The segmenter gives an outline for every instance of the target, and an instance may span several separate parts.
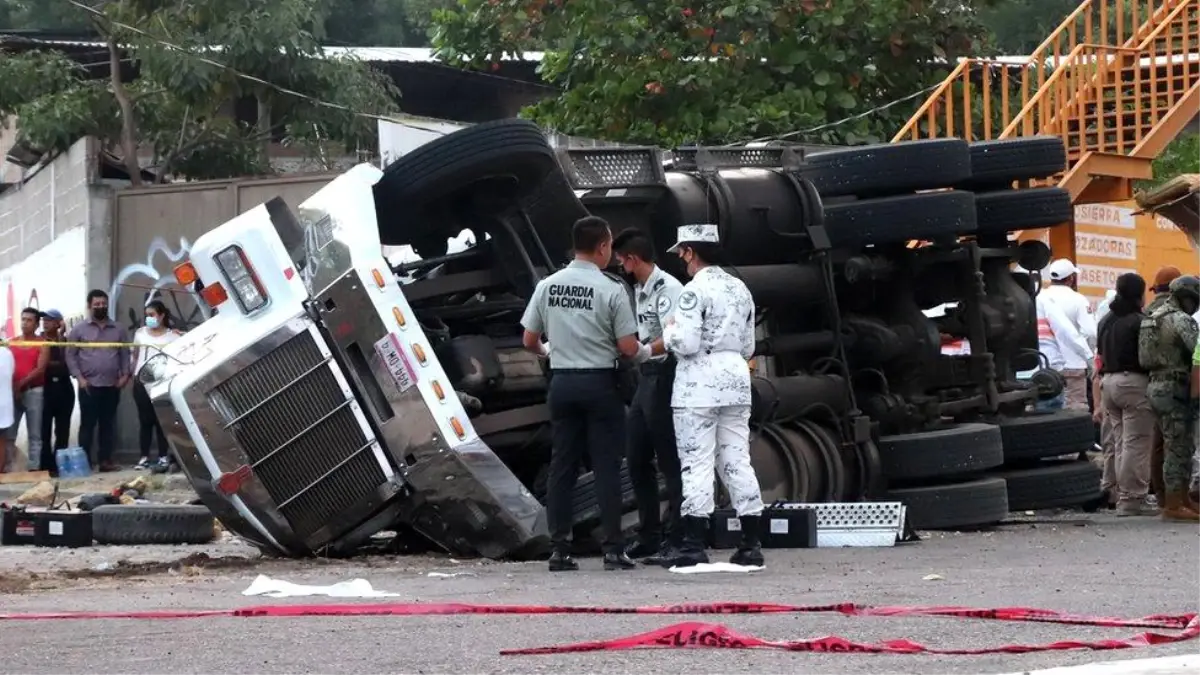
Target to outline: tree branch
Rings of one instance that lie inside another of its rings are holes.
[[[139,188],[143,183],[137,154],[137,126],[132,102],[122,80],[120,49],[112,32],[105,29],[98,20],[93,20],[96,28],[106,36],[109,55],[110,80],[114,96],[120,109],[122,121],[121,144],[124,164],[132,185]]]

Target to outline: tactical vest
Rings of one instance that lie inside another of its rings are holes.
[[[1140,366],[1150,372],[1160,371],[1187,370],[1188,366],[1181,358],[1180,350],[1175,347],[1164,333],[1165,318],[1172,312],[1181,311],[1176,308],[1161,307],[1141,321],[1138,336],[1138,358]]]

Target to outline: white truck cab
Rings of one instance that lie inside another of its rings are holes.
[[[296,555],[351,549],[372,535],[402,522],[453,553],[502,557],[529,554],[546,546],[547,532],[543,507],[477,434],[382,253],[372,188],[383,174],[365,163],[338,177],[292,212],[279,198],[259,206],[201,236],[175,274],[184,287],[195,284],[214,316],[148,360],[140,373],[184,471],[201,498],[228,529],[273,554]]]

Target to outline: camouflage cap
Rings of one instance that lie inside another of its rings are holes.
[[[681,244],[692,243],[719,243],[719,227],[715,224],[692,224],[678,227],[677,242],[667,250],[673,253]]]
[[[1169,291],[1174,297],[1189,296],[1200,302],[1200,280],[1195,276],[1187,275],[1178,277],[1171,282],[1169,286]]]

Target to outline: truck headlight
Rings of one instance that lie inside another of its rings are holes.
[[[266,305],[268,300],[265,290],[259,280],[241,248],[237,246],[231,246],[218,253],[215,257],[216,263],[231,285],[233,293],[241,307],[247,313],[252,312]]]

